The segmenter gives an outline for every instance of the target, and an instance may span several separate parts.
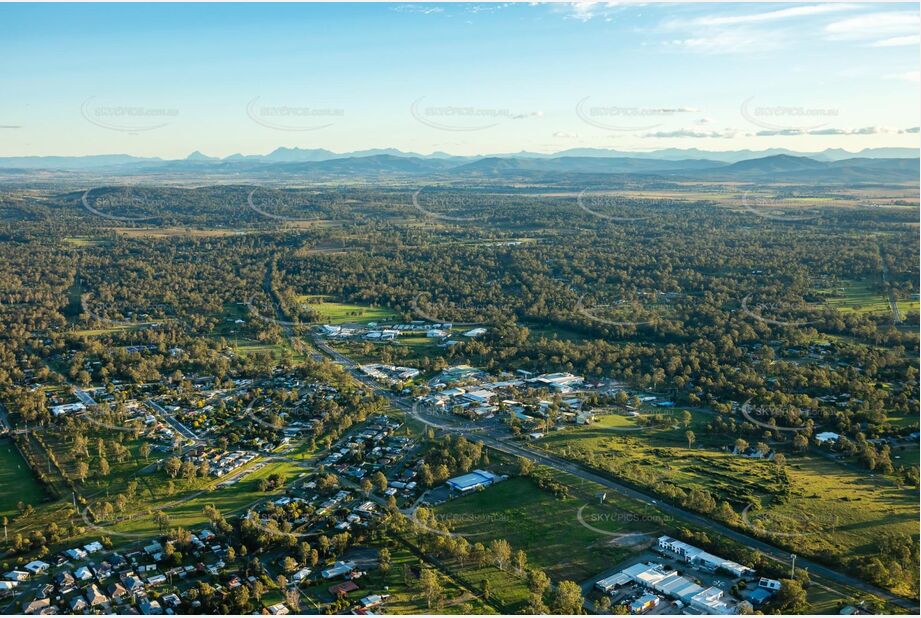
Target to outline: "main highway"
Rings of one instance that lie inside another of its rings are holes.
[[[314,336],[315,345],[349,372],[357,380],[379,394],[388,398],[395,407],[420,422],[435,429],[458,433],[503,453],[522,457],[537,463],[597,484],[628,498],[646,503],[675,518],[717,533],[760,552],[770,559],[789,566],[791,562],[790,552],[697,513],[663,501],[656,497],[598,474],[580,464],[513,441],[508,437],[495,437],[468,425],[462,426],[447,424],[429,417],[409,398],[401,397],[386,389],[382,388],[369,377],[362,374],[354,362],[331,347],[319,336]],[[807,569],[810,574],[875,595],[905,609],[918,612],[918,601],[898,596],[828,566],[797,556],[795,565],[800,569]]]

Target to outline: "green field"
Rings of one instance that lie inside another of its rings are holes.
[[[0,443],[0,515],[12,519],[17,513],[17,503],[21,501],[37,508],[42,501],[46,499],[46,493],[32,471],[22,457],[10,438],[1,438]]]
[[[467,535],[469,541],[486,543],[495,538],[506,539],[513,547],[525,550],[531,563],[541,567],[554,579],[584,580],[623,560],[649,544],[657,533],[662,532],[666,525],[654,511],[647,511],[644,506],[609,494],[605,504],[599,504],[602,488],[567,476],[565,482],[571,485],[572,496],[562,500],[539,488],[531,479],[518,477],[502,482],[483,491],[457,499],[440,506],[436,510],[442,520],[449,523],[455,522],[454,531]],[[617,533],[636,532],[633,536],[609,536],[603,532]]]
[[[363,324],[376,321],[393,319],[397,317],[396,313],[389,308],[329,301],[326,296],[306,295],[300,295],[298,299],[320,314],[320,322],[330,324],[358,323]]]
[[[854,312],[859,313],[886,313],[891,311],[886,295],[882,292],[874,289],[874,284],[863,281],[849,281],[836,288],[819,290],[826,298],[827,305],[840,311],[846,313]]]
[[[791,454],[788,447],[780,446],[789,459],[784,473],[772,462],[746,459],[720,449],[729,442],[726,438],[709,435],[705,427],[706,415],[696,413],[691,428],[698,438],[693,448],[688,449],[684,427],[627,432],[601,424],[555,433],[537,442],[538,446],[574,459],[649,489],[649,478],[685,489],[697,488],[710,491],[717,500],[727,500],[740,516],[746,505],[753,504],[752,510],[737,524],[784,547],[790,547],[810,556],[835,556],[841,559],[874,554],[877,540],[886,534],[917,535],[918,495],[916,490],[898,488],[892,477],[870,473],[861,467],[833,461],[817,453]],[[894,463],[904,465],[914,463],[918,452],[895,450],[902,457]]]

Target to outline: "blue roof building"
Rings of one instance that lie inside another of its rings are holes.
[[[494,483],[498,478],[495,474],[482,470],[474,470],[473,472],[447,480],[447,485],[453,489],[462,493],[468,492],[479,488],[488,486]]]

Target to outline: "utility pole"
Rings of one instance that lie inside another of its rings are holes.
[[[791,576],[790,574],[791,579],[795,579],[795,561],[797,557],[795,553],[791,553]]]

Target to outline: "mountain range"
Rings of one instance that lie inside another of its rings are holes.
[[[182,159],[171,160],[123,155],[98,155],[79,157],[0,157],[0,168],[6,178],[16,177],[20,180],[30,172],[124,176],[156,176],[246,179],[317,179],[403,177],[432,177],[444,179],[509,178],[541,179],[573,175],[608,175],[652,176],[678,180],[768,182],[879,183],[917,182],[919,175],[918,151],[904,148],[879,148],[853,153],[838,149],[830,149],[817,153],[794,153],[780,149],[757,152],[747,150],[720,152],[672,149],[640,153],[595,149],[573,149],[550,155],[526,152],[486,156],[454,156],[444,153],[419,154],[390,149],[380,149],[343,153],[320,149],[279,148],[266,155],[233,155],[223,158],[210,157],[197,151]]]

